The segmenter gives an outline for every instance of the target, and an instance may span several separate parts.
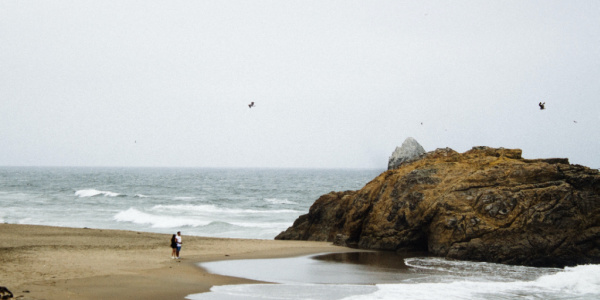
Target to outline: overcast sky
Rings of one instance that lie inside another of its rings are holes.
[[[114,166],[386,168],[389,155],[408,137],[413,137],[428,151],[446,147],[462,152],[479,145],[522,149],[524,158],[567,157],[571,162],[600,169],[600,1],[213,1],[97,0],[49,1],[1,0],[0,5],[0,166]],[[538,102],[546,102],[546,110],[539,110]]]

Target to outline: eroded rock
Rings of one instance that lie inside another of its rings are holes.
[[[349,191],[321,196],[312,206],[308,214],[298,218],[292,227],[278,235],[275,239],[289,239],[333,241],[337,244],[369,249],[401,251],[412,250],[425,250],[435,255],[458,259],[538,266],[563,266],[590,263],[600,263],[600,175],[598,170],[570,164],[567,159],[522,159],[520,149],[475,147],[463,154],[448,148],[436,150],[423,155],[418,160],[402,164],[399,168],[386,171],[358,191]]]

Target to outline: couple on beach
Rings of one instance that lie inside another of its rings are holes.
[[[178,231],[176,236],[174,233],[171,239],[172,257],[172,259],[180,259],[179,254],[181,249],[182,243],[182,239],[180,231]]]

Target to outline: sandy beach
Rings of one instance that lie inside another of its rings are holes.
[[[19,299],[181,299],[188,295],[209,291],[213,285],[249,283],[251,280],[209,274],[196,265],[200,262],[235,259],[270,258],[290,257],[315,253],[357,251],[322,242],[229,239],[188,236],[182,230],[183,244],[180,260],[171,259],[171,250],[169,246],[170,235],[142,232],[80,228],[68,228],[28,225],[0,224],[0,286],[5,286]]]

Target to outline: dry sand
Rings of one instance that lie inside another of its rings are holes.
[[[190,294],[206,292],[214,285],[249,283],[254,281],[211,274],[198,267],[197,263],[217,260],[288,257],[315,253],[356,251],[348,248],[334,246],[329,243],[319,242],[229,239],[188,236],[182,231],[183,243],[180,260],[171,260],[170,235],[132,231],[68,228],[28,225],[0,224],[0,286],[6,286],[18,299],[183,299]]]

